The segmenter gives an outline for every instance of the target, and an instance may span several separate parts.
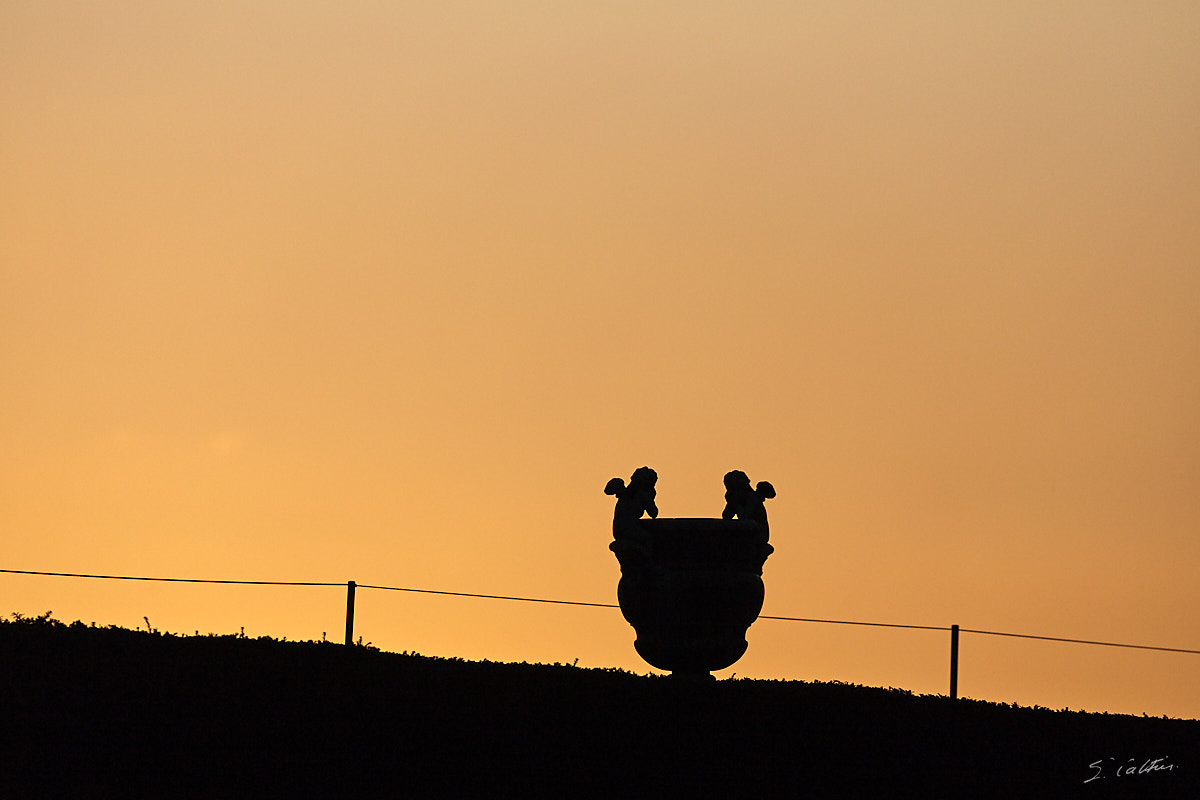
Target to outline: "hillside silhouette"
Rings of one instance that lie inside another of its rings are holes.
[[[240,636],[185,636],[58,622],[48,617],[0,622],[0,714],[0,797],[64,796],[261,797],[822,797],[1200,797],[1200,721],[1054,711],[834,683],[730,679],[699,685],[612,669],[587,669],[564,665],[469,662],[322,642],[290,642]],[[1158,769],[1137,769],[1158,758]]]

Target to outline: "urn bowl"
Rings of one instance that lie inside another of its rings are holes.
[[[618,585],[618,599],[623,615],[636,631],[635,650],[652,666],[681,675],[703,675],[733,665],[747,650],[746,631],[760,613],[765,598],[761,567],[773,549],[766,541],[766,531],[751,521],[699,518],[642,519],[610,545],[621,564],[622,576]]]

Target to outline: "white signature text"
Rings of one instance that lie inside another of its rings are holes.
[[[1177,768],[1176,764],[1169,763],[1167,756],[1141,761],[1132,757],[1123,762],[1118,762],[1112,757],[1101,759],[1092,763],[1088,766],[1095,772],[1082,783],[1087,783],[1097,779],[1108,777],[1108,772],[1117,777],[1124,777],[1159,772],[1170,772]]]

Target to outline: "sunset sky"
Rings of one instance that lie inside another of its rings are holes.
[[[1193,2],[477,2],[19,2],[0,8],[0,568],[125,575],[360,583],[613,604],[620,570],[611,552],[610,478],[654,466],[662,516],[719,516],[728,469],[774,483],[764,614],[971,628],[1200,650],[1200,4]],[[356,631],[379,648],[472,659],[560,662],[648,671],[618,610],[360,590]],[[0,574],[0,610],[176,631],[341,639],[345,588],[156,584]],[[1200,718],[1200,656],[963,634],[958,691],[981,700]],[[730,676],[842,681],[946,693],[948,633],[759,620]]]

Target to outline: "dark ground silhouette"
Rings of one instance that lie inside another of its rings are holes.
[[[240,797],[789,797],[1200,797],[1200,722],[1021,708],[833,683],[730,680],[696,686],[623,672],[566,666],[464,662],[315,642],[299,643],[225,636],[182,637],[46,621],[0,623],[0,797]],[[1117,777],[1115,768],[1162,757],[1175,768]]]

